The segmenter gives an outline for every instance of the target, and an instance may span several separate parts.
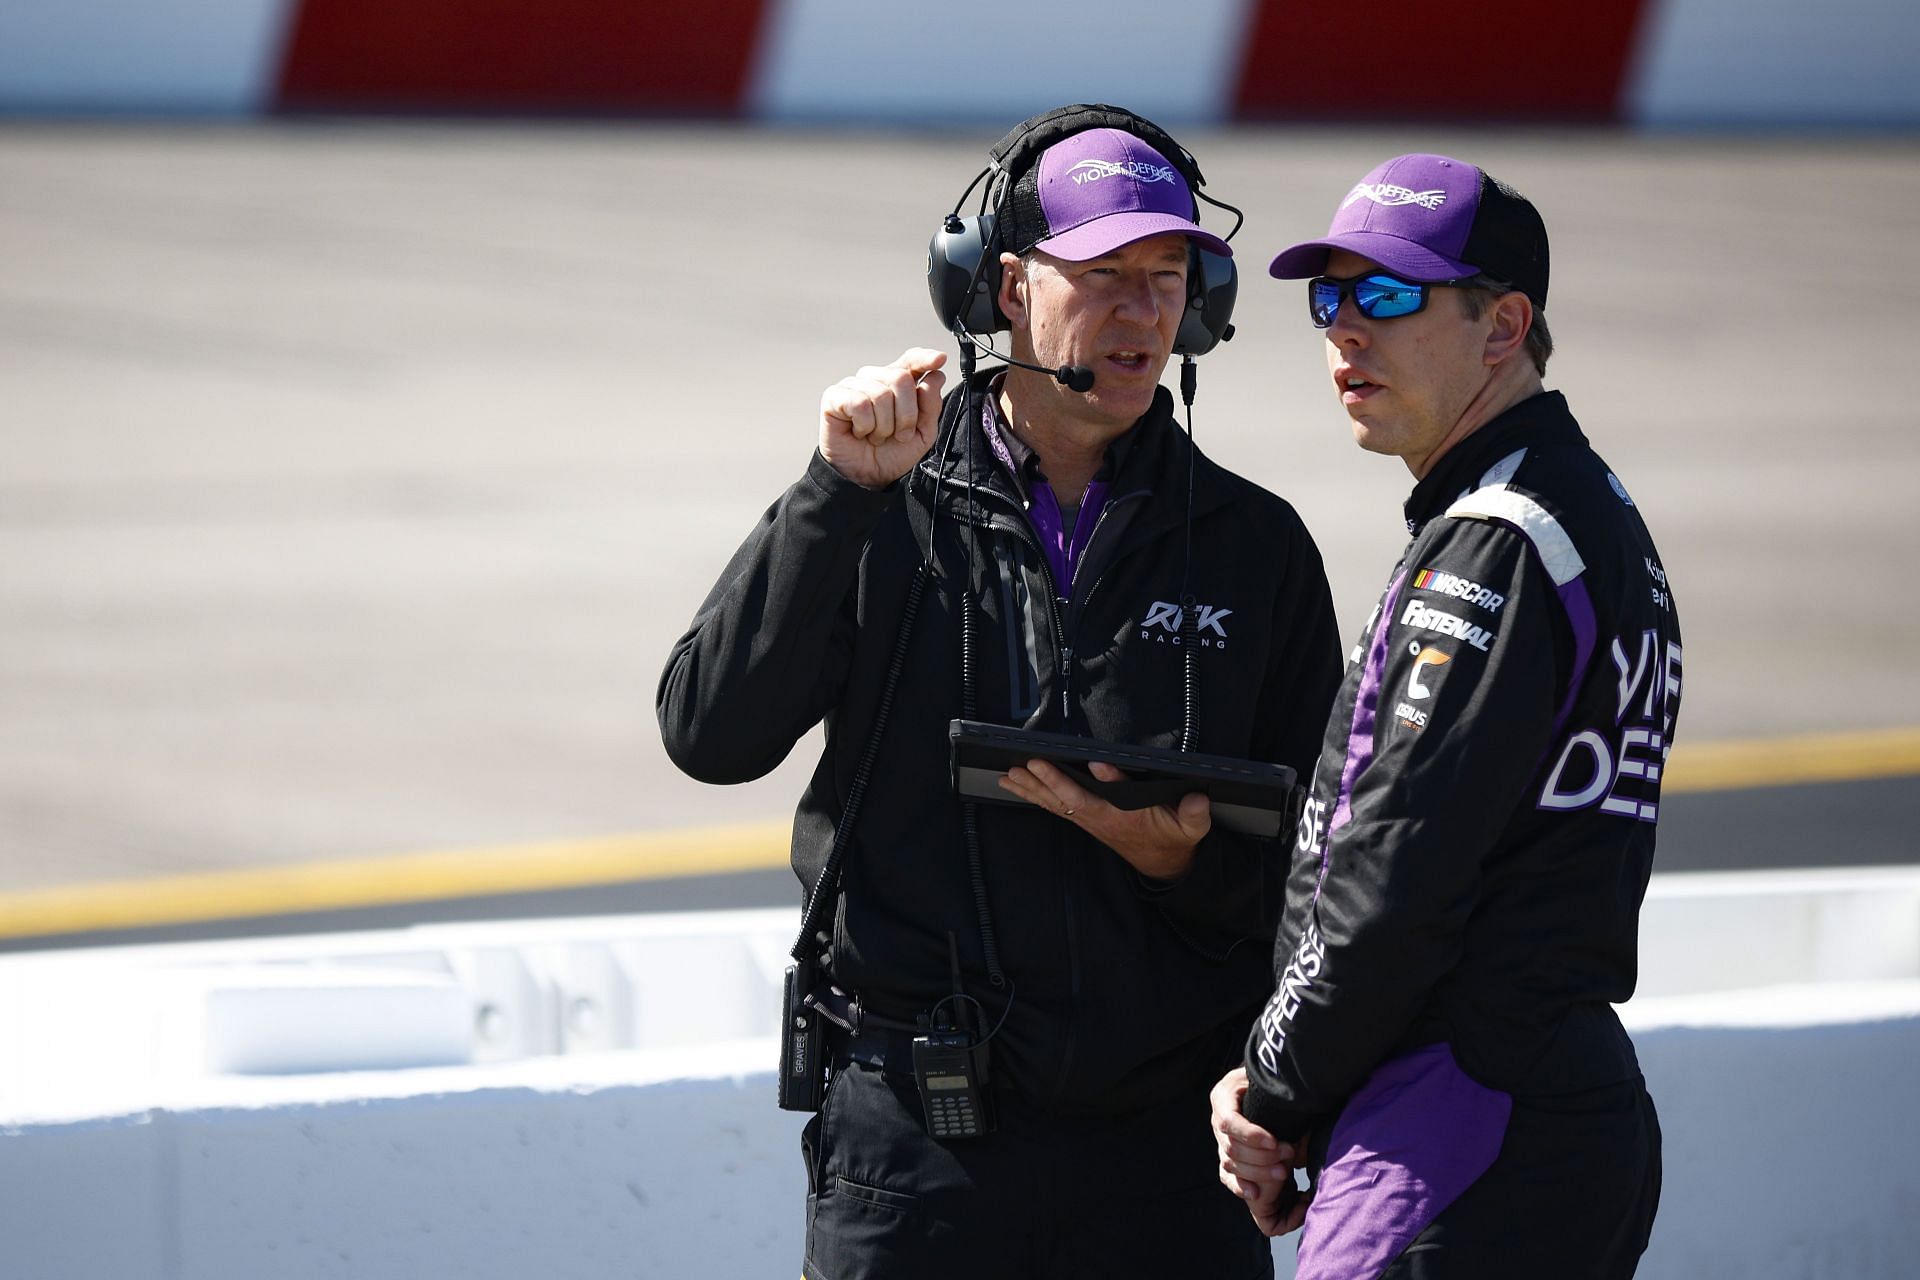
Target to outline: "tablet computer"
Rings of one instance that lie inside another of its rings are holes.
[[[1209,796],[1214,822],[1227,829],[1276,838],[1294,817],[1295,771],[1289,767],[1266,762],[1133,745],[961,719],[950,722],[950,754],[953,785],[961,796],[995,803],[1028,803],[997,785],[1008,769],[1040,757],[1058,766],[1084,788],[1119,808],[1136,809],[1158,804],[1173,804],[1186,794],[1200,792]],[[1128,773],[1125,780],[1105,783],[1092,775],[1086,765],[1102,760]]]

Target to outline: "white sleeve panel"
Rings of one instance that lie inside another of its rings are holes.
[[[1502,521],[1515,527],[1533,544],[1556,586],[1563,586],[1585,571],[1585,564],[1569,536],[1559,522],[1538,503],[1521,493],[1501,485],[1477,490],[1462,497],[1447,508],[1446,516]]]

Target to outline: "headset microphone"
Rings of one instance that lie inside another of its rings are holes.
[[[1095,382],[1093,371],[1086,366],[1080,365],[1062,366],[1053,375],[1071,390],[1080,393],[1090,392]]]
[[[1064,365],[1054,369],[1013,359],[989,349],[990,354],[1010,365],[1046,374],[1076,393],[1089,393],[1095,384],[1095,373],[1089,367],[1082,365]]]
[[[1084,365],[1064,365],[1052,368],[1019,360],[998,351],[984,339],[960,325],[955,325],[955,331],[967,341],[977,344],[991,356],[1011,366],[1046,374],[1076,393],[1090,392],[1095,383],[1095,375],[1092,369]]]

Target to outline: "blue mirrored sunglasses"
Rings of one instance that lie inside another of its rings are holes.
[[[1308,281],[1308,301],[1310,317],[1315,327],[1325,329],[1332,325],[1342,301],[1351,293],[1361,314],[1371,319],[1389,319],[1415,314],[1426,307],[1431,290],[1442,287],[1478,287],[1466,278],[1429,282],[1410,282],[1384,272],[1377,271],[1349,278],[1317,277]]]

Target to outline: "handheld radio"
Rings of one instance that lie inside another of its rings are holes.
[[[818,1010],[807,1003],[807,997],[814,987],[811,963],[792,962],[785,969],[777,1103],[785,1111],[818,1112],[824,1101],[828,1066],[825,1053],[824,1019]]]
[[[913,1069],[924,1110],[929,1135],[937,1139],[977,1137],[993,1131],[991,1096],[986,1087],[987,1048],[966,1031],[931,1031],[917,1036],[913,1042]]]

